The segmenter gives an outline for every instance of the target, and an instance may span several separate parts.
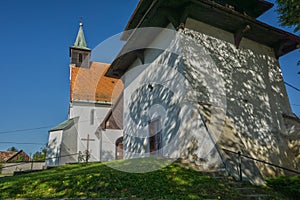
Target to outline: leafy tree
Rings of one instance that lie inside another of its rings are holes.
[[[41,148],[41,151],[38,151],[33,154],[33,159],[32,157],[33,161],[44,161],[46,159],[46,155],[47,149],[45,148]]]
[[[7,151],[18,152],[19,150],[15,147],[14,146],[9,148],[8,147]]]
[[[293,27],[295,33],[299,31],[300,31],[300,0],[277,0],[278,7],[277,10],[280,16],[279,15],[279,20],[282,26]],[[298,61],[298,65],[300,66],[300,61]],[[300,44],[299,47],[300,49]]]
[[[280,14],[279,19],[281,23],[282,26],[292,27],[294,28],[294,32],[296,32],[300,30],[300,0],[277,0],[278,8],[277,7],[277,12]]]

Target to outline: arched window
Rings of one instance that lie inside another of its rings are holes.
[[[116,146],[116,160],[120,160],[123,159],[123,137],[121,137],[117,139],[115,144]]]

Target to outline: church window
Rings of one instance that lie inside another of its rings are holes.
[[[79,62],[81,63],[83,61],[83,57],[81,53],[79,55]]]
[[[117,139],[116,142],[116,159],[119,160],[123,159],[123,137],[121,137]]]
[[[90,125],[94,125],[95,109],[92,109],[90,113]]]
[[[161,156],[162,154],[162,144],[161,127],[161,118],[159,117],[150,122],[149,127],[149,135],[150,153],[152,155],[156,155]]]

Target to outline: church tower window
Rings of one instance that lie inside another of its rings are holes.
[[[82,60],[82,55],[83,54],[79,53],[79,63],[82,63],[83,59]]]
[[[71,64],[74,64],[76,68],[77,67],[89,68],[89,62],[91,53],[91,49],[88,48],[85,38],[83,30],[83,24],[81,21],[78,33],[74,45],[70,47],[70,56]]]

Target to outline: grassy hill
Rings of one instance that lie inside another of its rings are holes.
[[[103,163],[91,163],[87,164],[73,164],[38,172],[10,177],[6,177],[0,178],[0,199],[5,198],[129,198],[174,199],[246,199],[240,191],[236,190],[234,184],[230,184],[226,179],[217,179],[212,177],[207,174],[188,169],[175,164],[168,165],[161,169],[152,172],[144,173],[127,173],[112,168]],[[140,159],[135,165],[136,169],[146,169],[150,166],[153,166],[153,160]],[[257,188],[257,189],[274,196],[270,199],[286,199],[280,194],[266,188]],[[114,168],[128,166],[132,167],[130,161],[117,161],[111,162]]]

